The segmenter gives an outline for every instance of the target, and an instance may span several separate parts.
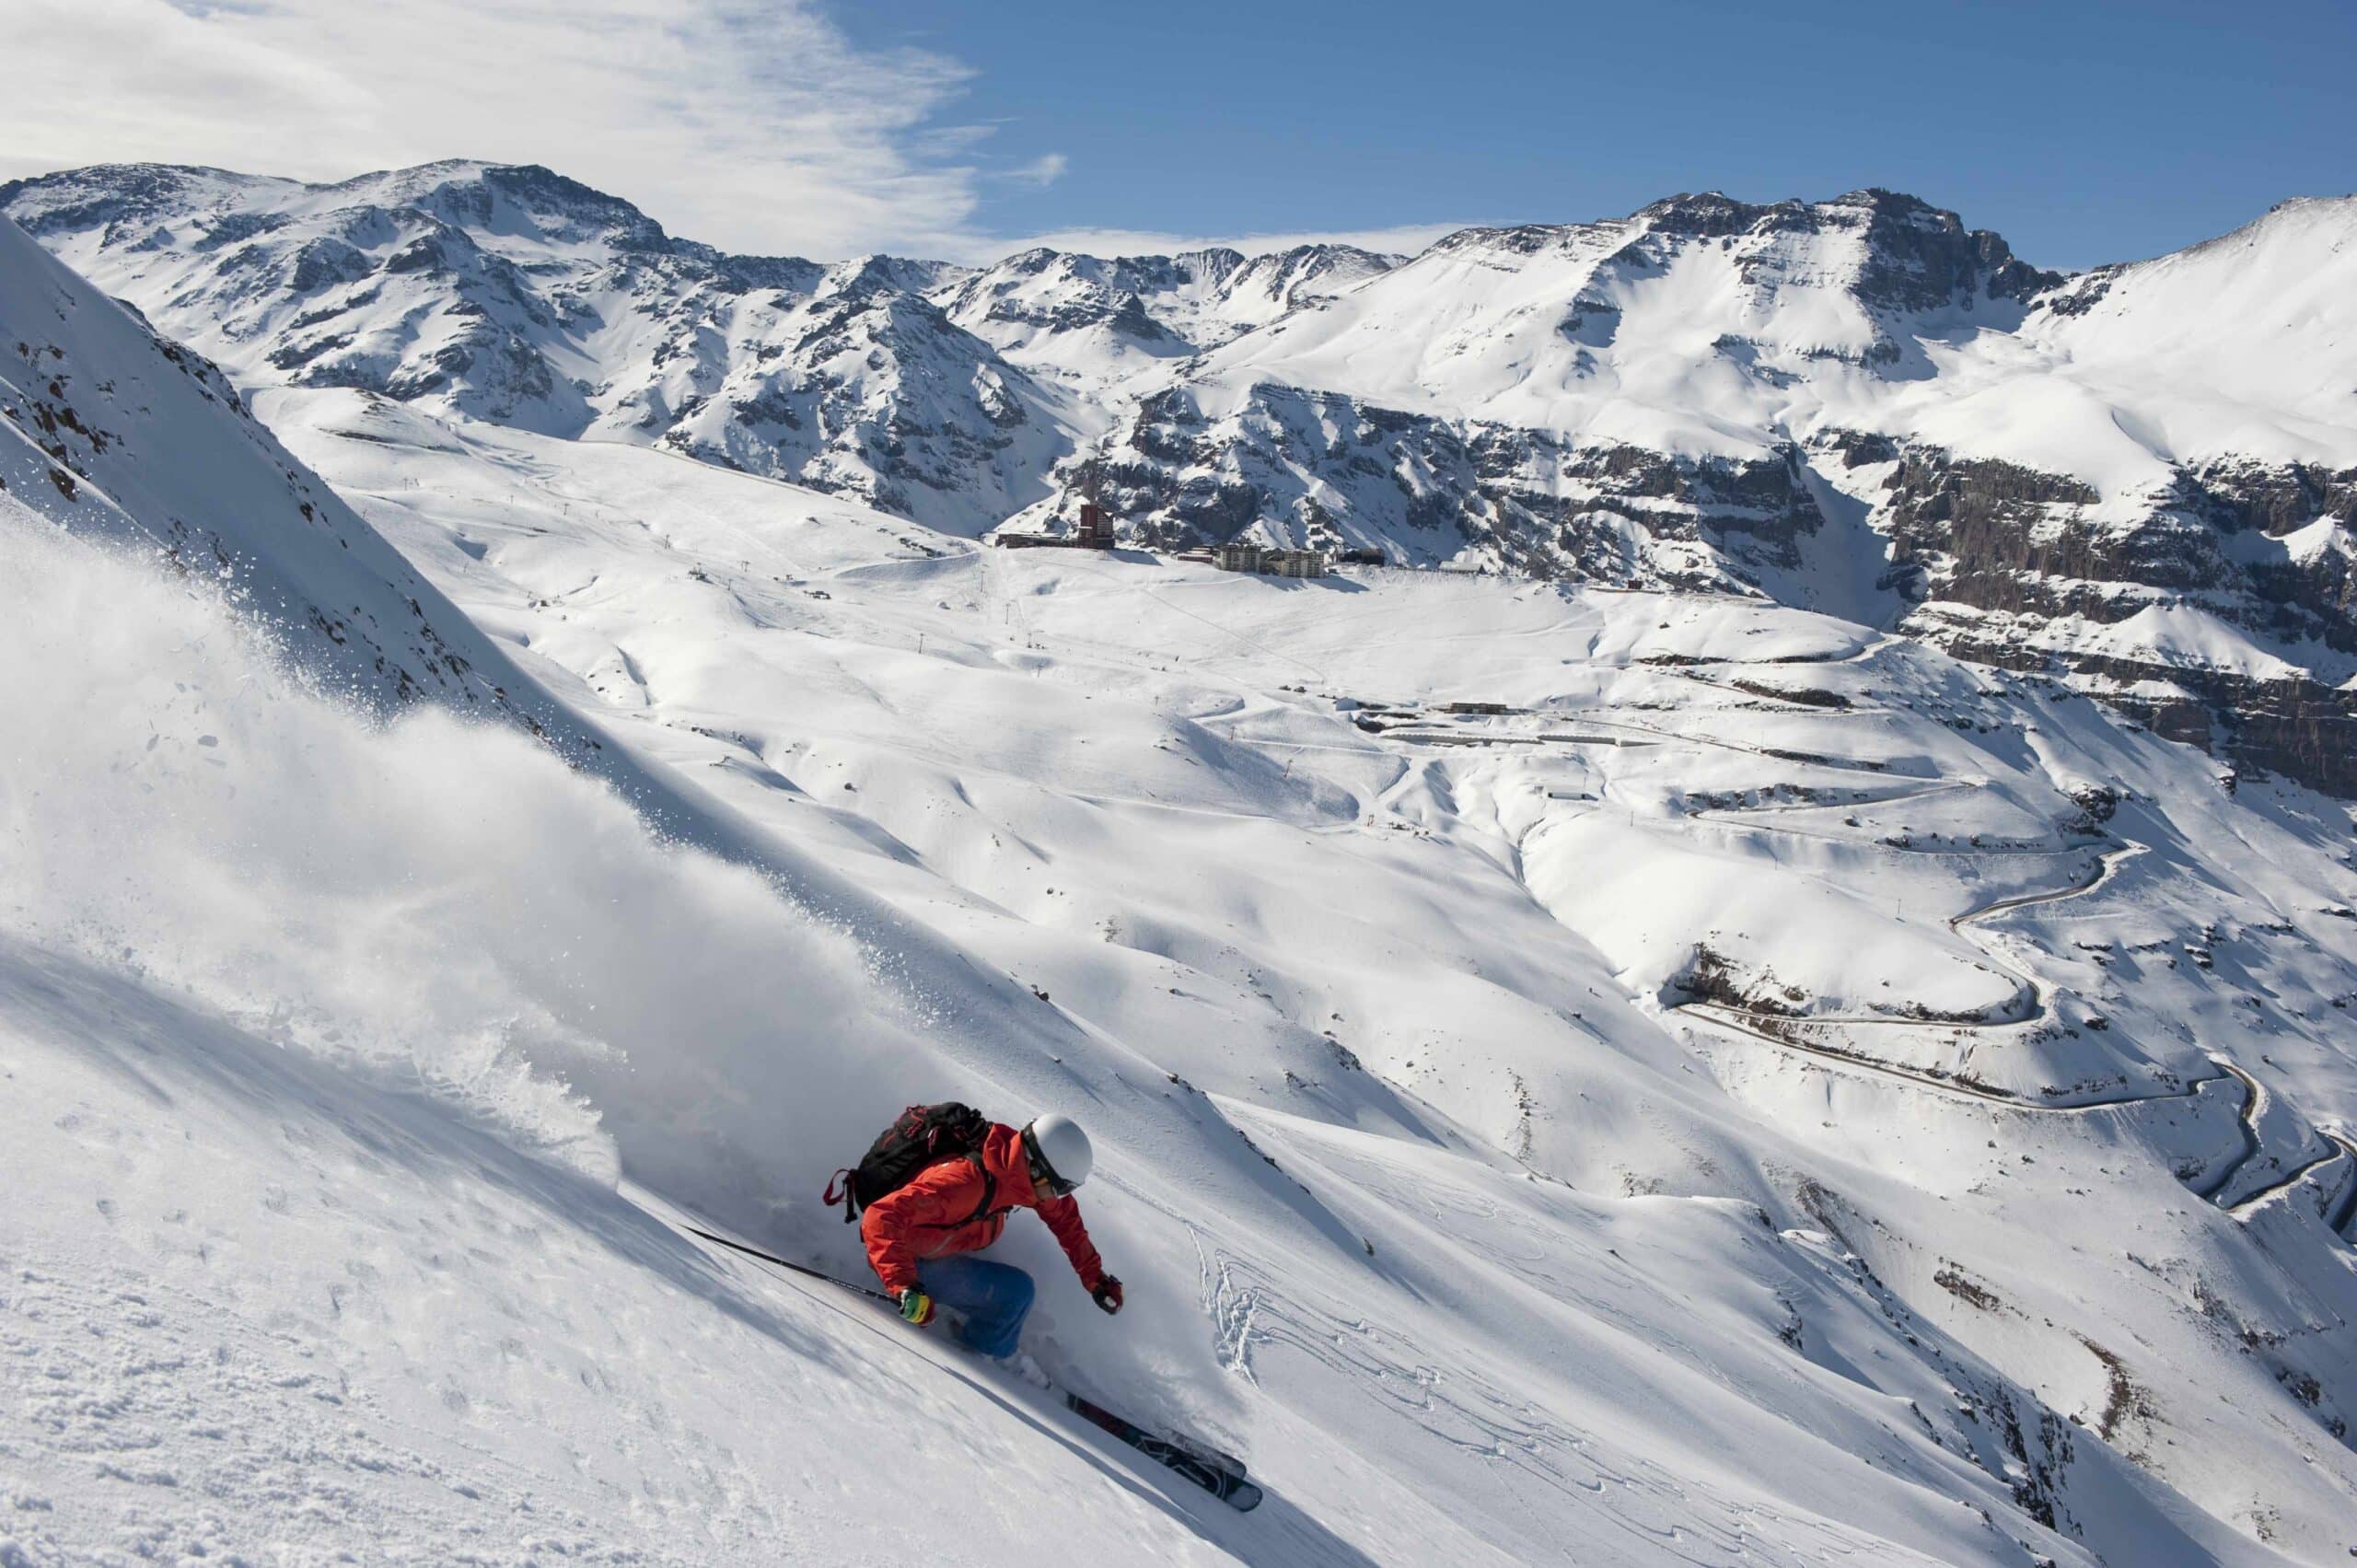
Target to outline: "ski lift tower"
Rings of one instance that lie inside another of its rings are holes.
[[[1083,483],[1083,498],[1078,526],[1074,541],[1080,548],[1110,550],[1114,543],[1112,529],[1106,518],[1098,499],[1102,469],[1101,459],[1092,459],[1087,466]]]

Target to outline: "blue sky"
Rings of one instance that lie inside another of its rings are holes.
[[[1710,0],[1629,0],[1614,5],[1367,0],[1348,6],[1227,0],[1145,7],[1053,0],[981,6],[937,0],[866,0],[836,12],[844,31],[868,48],[923,47],[971,69],[955,117],[994,126],[991,154],[1012,164],[1061,155],[1063,171],[1049,184],[985,183],[975,221],[997,234],[1097,228],[1202,235],[1371,228],[1457,221],[1562,221],[1619,214],[1673,191],[1717,188],[1750,199],[1827,195],[1872,183],[1910,191],[2004,234],[2034,261],[2073,267],[2154,254],[2234,228],[2284,196],[2357,190],[2357,4],[1760,4]]]
[[[0,179],[110,160],[195,163],[319,180],[453,157],[543,164],[634,202],[677,233],[738,250],[834,258],[878,250],[975,261],[1039,239],[1132,252],[1196,243],[1336,235],[1406,250],[1464,222],[1578,221],[1622,214],[1666,193],[1715,188],[1755,201],[1888,185],[1955,209],[2040,265],[2072,267],[2152,255],[2230,230],[2285,196],[2357,191],[2357,0],[2204,5],[1732,4],[1732,0],[1625,0],[1620,5],[1204,0],[1147,7],[1060,0],[5,0],[13,68],[0,100]]]

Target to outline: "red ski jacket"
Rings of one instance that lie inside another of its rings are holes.
[[[1054,1234],[1086,1288],[1094,1291],[1104,1277],[1101,1261],[1086,1233],[1076,1202],[1070,1195],[1039,1202],[1030,1179],[1019,1129],[993,1123],[975,1156],[960,1156],[935,1164],[863,1211],[860,1228],[871,1264],[888,1292],[894,1295],[916,1285],[917,1260],[981,1249],[998,1240],[1009,1213],[1017,1208],[1034,1208]]]

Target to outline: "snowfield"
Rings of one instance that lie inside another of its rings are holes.
[[[639,445],[529,431],[346,387],[227,387],[0,225],[0,570],[6,755],[0,782],[0,1562],[1452,1562],[2328,1563],[2356,1551],[2357,878],[2347,804],[2221,766],[2051,679],[1976,666],[1858,622],[1759,598],[1373,568],[1303,582],[1233,575],[1140,552],[1000,551],[864,504]],[[858,1249],[819,1190],[903,1103],[956,1096],[1006,1120],[1064,1109],[1100,1150],[1082,1206],[1130,1307],[1099,1316],[1038,1225],[1002,1244],[1042,1285],[1028,1343],[1052,1374],[1130,1414],[1242,1454],[1269,1500],[1240,1515],[887,1309],[693,1238],[691,1222],[856,1279]],[[2189,611],[2148,631],[2206,658],[2237,656]],[[1855,322],[1792,318],[1793,343],[1843,343]]]

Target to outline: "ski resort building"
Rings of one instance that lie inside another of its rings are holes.
[[[1269,547],[1245,541],[1232,540],[1217,548],[1213,563],[1222,570],[1295,577],[1318,577],[1326,575],[1326,558],[1321,552]]]
[[[995,542],[1004,548],[1053,548],[1110,550],[1115,545],[1114,528],[1096,502],[1083,503],[1079,522],[1074,533],[1067,536],[1001,532],[994,536]]]

